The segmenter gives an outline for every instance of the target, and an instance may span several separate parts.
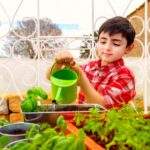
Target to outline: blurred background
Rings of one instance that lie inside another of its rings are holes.
[[[150,0],[122,0],[124,1],[116,0],[31,0],[0,0],[0,75],[0,94],[17,93],[22,93],[33,86],[40,86],[50,93],[50,81],[47,80],[46,76],[46,72],[53,62],[56,54],[61,51],[68,50],[73,54],[78,63],[84,63],[92,59],[97,59],[96,49],[97,45],[97,32],[100,26],[105,20],[114,16],[123,16],[128,18],[136,29],[136,33],[135,48],[130,54],[125,56],[124,59],[126,63],[134,72],[136,79],[136,85],[137,95],[134,99],[140,99],[140,101],[144,102],[146,107],[150,105],[150,95],[148,91],[150,84],[150,16]]]

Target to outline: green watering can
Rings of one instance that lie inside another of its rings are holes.
[[[67,104],[71,103],[76,100],[77,96],[77,86],[78,76],[76,72],[71,69],[69,68],[71,67],[65,67],[67,68],[57,70],[57,71],[51,73],[50,75],[51,87],[52,99],[56,101],[56,103],[61,104]]]

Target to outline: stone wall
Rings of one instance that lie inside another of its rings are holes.
[[[2,96],[0,100],[0,119],[4,119],[7,120],[12,123],[17,122],[23,122],[23,116],[21,112],[20,106],[21,102],[21,99],[19,95],[8,95],[4,97]]]
[[[1,96],[0,99],[0,120],[7,120],[11,123],[19,122],[23,122],[24,121],[22,112],[21,111],[21,106],[20,108],[21,102],[25,96],[25,94],[21,94],[21,97],[19,93],[18,95],[16,94],[7,94],[9,95]],[[43,104],[50,104],[51,102],[51,100],[50,95],[49,95],[48,99],[43,101]]]

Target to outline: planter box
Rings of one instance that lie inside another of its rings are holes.
[[[73,119],[74,115],[78,112],[83,113],[89,113],[89,109],[92,108],[99,108],[100,113],[101,112],[105,112],[106,111],[101,105],[95,104],[49,104],[51,105],[46,105],[38,106],[40,111],[38,112],[21,112],[23,113],[24,121],[27,122],[38,123],[42,123],[46,122],[52,124],[50,125],[55,125],[57,119],[60,115],[64,116],[65,121],[66,120],[70,120]]]
[[[87,148],[87,150],[104,150],[106,149],[95,142],[95,141],[88,136],[86,136],[84,140],[84,142]],[[75,126],[75,122],[71,120],[69,121],[68,119],[67,123],[67,127],[66,134],[71,133],[73,133],[76,137],[78,134],[78,132],[79,128]],[[150,119],[150,115],[148,114],[142,115],[144,114],[137,114],[139,115],[135,115],[135,117],[139,117],[142,116],[146,119]],[[106,120],[108,119],[106,118],[105,118]]]
[[[93,140],[88,136],[86,136],[84,140],[84,142],[86,146],[87,150],[105,150],[105,148],[104,148],[99,145]],[[71,121],[67,121],[67,129],[66,134],[71,133],[72,133],[76,136],[77,136],[78,130],[78,129]]]

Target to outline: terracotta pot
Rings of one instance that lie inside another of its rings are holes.
[[[105,150],[105,148],[104,148],[99,145],[93,140],[88,136],[86,136],[84,140],[84,142],[86,146],[87,150]],[[66,134],[71,133],[75,135],[76,137],[78,134],[78,129],[71,121],[67,121],[67,129]]]

